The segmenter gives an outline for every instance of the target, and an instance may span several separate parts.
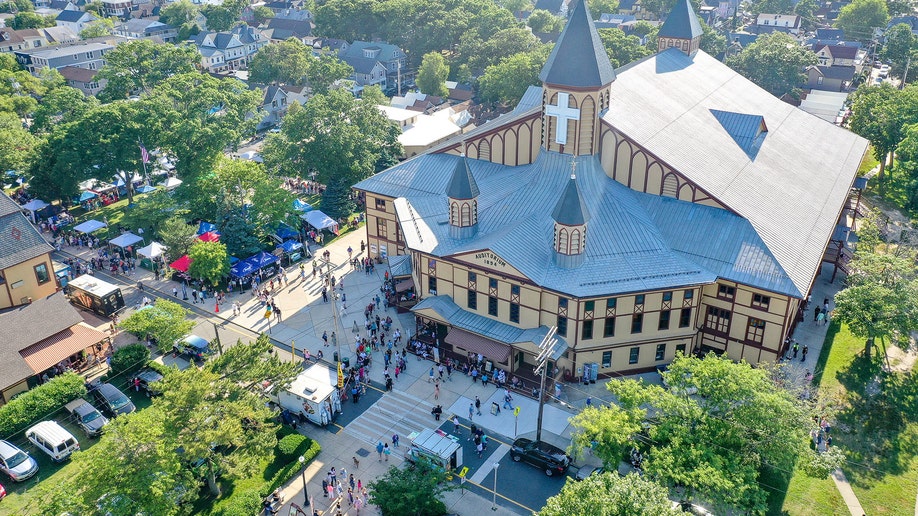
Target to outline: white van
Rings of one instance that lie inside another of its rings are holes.
[[[72,452],[80,449],[77,439],[55,421],[43,421],[33,426],[26,431],[26,437],[39,449],[50,456],[53,461],[57,462],[61,462],[69,458]]]

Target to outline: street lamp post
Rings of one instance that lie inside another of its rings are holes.
[[[536,358],[536,365],[535,373],[540,375],[540,388],[538,394],[539,398],[536,441],[541,441],[542,422],[545,396],[544,397],[547,369],[547,364],[553,354],[558,341],[554,338],[557,328],[551,327],[539,345],[541,350],[539,354]]]
[[[302,475],[304,498],[304,506],[309,507],[310,503],[307,491],[307,486],[305,474],[306,465],[305,462],[306,462],[304,457],[300,456],[298,460],[301,465],[302,469]]]
[[[494,481],[494,485],[492,501],[492,511],[497,511],[496,500],[497,490],[497,473],[499,465],[498,461],[493,463]]]

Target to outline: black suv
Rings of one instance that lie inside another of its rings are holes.
[[[522,461],[543,470],[548,477],[557,474],[563,475],[567,470],[571,462],[571,458],[561,449],[548,443],[534,441],[524,438],[519,438],[514,442],[510,451],[510,455],[513,461],[518,462]]]
[[[151,369],[144,369],[137,373],[134,378],[131,379],[130,386],[134,387],[145,393],[149,398],[161,394],[161,391],[156,383],[163,379],[163,376],[159,373]]]

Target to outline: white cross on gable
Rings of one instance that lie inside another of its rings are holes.
[[[580,120],[580,110],[576,108],[569,108],[569,93],[558,92],[558,105],[547,105],[545,109],[545,115],[557,118],[555,142],[559,144],[567,144],[567,122],[570,120]]]

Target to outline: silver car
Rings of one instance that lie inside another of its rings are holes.
[[[14,445],[6,441],[0,440],[0,469],[10,477],[13,481],[20,482],[29,479],[37,473],[38,469],[38,464],[31,456]]]

